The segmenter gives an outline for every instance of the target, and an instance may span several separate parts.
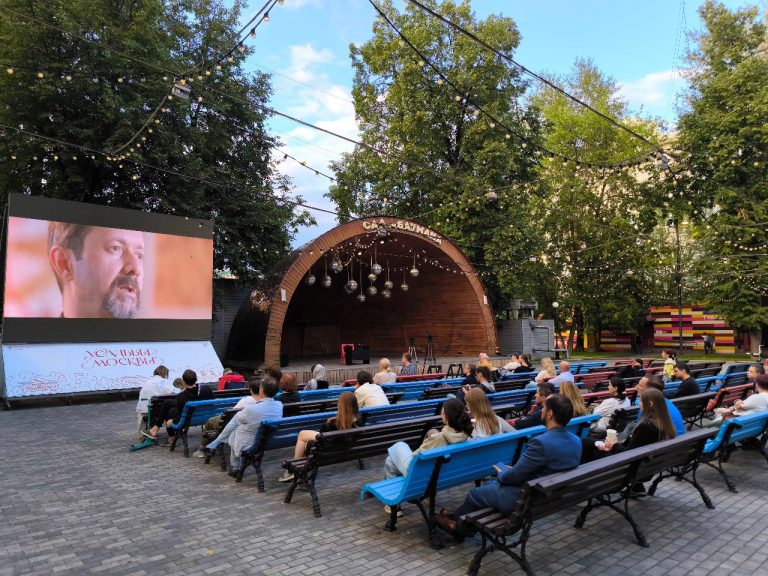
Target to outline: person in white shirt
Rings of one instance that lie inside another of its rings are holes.
[[[737,400],[734,405],[728,408],[720,408],[716,409],[716,413],[724,419],[733,416],[744,416],[768,409],[768,375],[760,374],[755,379],[757,391],[744,400]]]
[[[358,402],[359,409],[370,407],[389,405],[389,400],[380,385],[371,383],[372,379],[370,373],[366,371],[358,371],[357,376],[354,393]]]
[[[503,370],[508,372],[512,372],[521,366],[519,359],[519,354],[512,354],[510,358],[510,362],[509,362],[503,366]]]
[[[600,414],[601,418],[597,423],[593,425],[592,430],[598,432],[604,432],[607,428],[613,413],[618,409],[626,409],[630,407],[629,399],[625,395],[625,384],[622,378],[614,376],[609,379],[608,390],[611,396],[603,401],[594,409],[593,413]]]
[[[154,371],[152,377],[147,380],[140,390],[136,409],[139,433],[146,428],[146,420],[147,416],[149,399],[156,396],[161,396],[177,394],[180,389],[175,388],[168,379],[169,371],[164,365],[160,365]]]

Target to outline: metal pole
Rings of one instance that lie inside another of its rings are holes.
[[[676,217],[674,221],[676,249],[675,257],[676,261],[676,270],[675,275],[677,286],[678,314],[679,347],[679,354],[682,355],[683,351],[683,331],[682,308],[682,284],[681,263],[680,244],[679,223]]]

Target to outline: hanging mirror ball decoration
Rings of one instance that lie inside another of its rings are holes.
[[[402,291],[407,292],[409,288],[408,284],[404,282],[400,287]]]
[[[316,277],[311,273],[309,273],[306,278],[305,281],[308,286],[313,286],[316,282]]]
[[[392,298],[391,297],[392,293],[391,293],[390,289],[383,289],[381,295],[386,299]]]
[[[375,282],[375,281],[377,278],[376,274],[372,273],[370,273],[367,277],[370,282]]]
[[[378,292],[377,287],[372,285],[367,289],[369,295],[371,296],[375,296]]]
[[[361,293],[357,295],[357,299],[360,303],[364,303],[366,299],[366,298],[365,294]]]
[[[333,260],[330,266],[332,271],[336,273],[340,272],[343,268],[342,264],[341,263],[338,259],[333,259]]]
[[[377,276],[381,273],[383,269],[381,265],[377,263],[374,263],[371,268],[373,274]]]
[[[394,283],[389,280],[386,280],[384,284],[385,289],[390,290],[394,287]]]
[[[357,290],[358,286],[358,285],[357,281],[353,280],[350,280],[347,284],[348,289],[349,287],[350,292]]]
[[[415,278],[419,276],[419,270],[414,266],[409,272],[411,276]]]
[[[326,288],[330,288],[332,284],[332,280],[330,276],[326,274],[323,278],[322,281],[322,286]]]
[[[343,289],[346,294],[351,295],[354,291],[355,290],[350,287],[349,283],[345,283],[347,284],[344,284]]]

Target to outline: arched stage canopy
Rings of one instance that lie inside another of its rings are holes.
[[[493,352],[498,348],[494,317],[482,284],[473,266],[455,245],[439,233],[414,221],[389,217],[373,217],[352,221],[334,228],[297,250],[272,273],[241,307],[233,324],[227,348],[227,360],[278,365],[281,355],[292,360],[339,356],[341,343],[369,344],[371,357],[390,356],[394,363],[408,347],[409,337],[415,337],[420,356],[425,348],[427,335],[433,335],[439,356],[475,356],[482,351]],[[374,282],[378,294],[371,296],[368,291],[372,263],[379,263],[383,269]],[[343,289],[352,273],[367,299],[359,302],[360,287],[351,295]],[[393,285],[390,299],[382,296],[388,272]],[[335,259],[344,268],[336,273],[330,268]],[[332,285],[323,286],[326,267]],[[317,279],[311,286],[306,282],[310,273]],[[415,264],[419,272],[415,278],[409,273]],[[400,289],[407,282],[407,292]]]

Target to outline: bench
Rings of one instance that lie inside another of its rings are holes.
[[[575,376],[575,383],[582,383],[585,390],[590,390],[598,388],[598,383],[605,382],[606,389],[609,378],[616,375],[616,371],[610,371],[608,372],[604,372],[581,374]]]
[[[454,386],[458,385],[464,378],[451,378],[447,379],[409,382],[382,385],[382,389],[387,393],[404,392],[403,400],[416,400],[421,397],[425,389],[446,384]]]
[[[286,504],[291,502],[294,492],[300,483],[309,490],[315,517],[321,517],[320,505],[315,484],[319,469],[325,466],[352,461],[360,461],[364,458],[386,454],[389,447],[399,441],[405,442],[413,450],[419,447],[428,430],[441,424],[441,419],[437,416],[432,416],[364,427],[319,434],[314,441],[309,443],[307,457],[285,461],[282,466],[294,475],[284,499]]]
[[[185,404],[178,422],[168,426],[168,430],[174,430],[175,433],[172,438],[169,450],[174,452],[179,436],[183,442],[184,456],[189,457],[189,449],[187,436],[190,426],[203,426],[210,418],[221,415],[228,409],[232,408],[238,401],[240,397],[226,397],[212,400],[190,401]]]
[[[719,381],[723,383],[721,387],[729,387],[742,385],[748,383],[747,372],[735,372],[723,377],[718,377]]]
[[[708,441],[704,449],[703,458],[704,463],[716,469],[720,474],[731,492],[737,492],[734,482],[722,467],[723,463],[727,461],[730,455],[736,448],[736,443],[748,440],[757,439],[761,454],[768,460],[768,456],[765,452],[765,446],[768,439],[768,410],[752,414],[731,418],[724,421],[714,439]]]
[[[335,411],[338,403],[338,398],[331,398],[322,400],[303,401],[294,403],[287,403],[283,405],[283,412],[284,416],[296,416],[315,413]],[[386,395],[391,405],[396,403],[403,398],[405,392],[398,392],[396,393],[387,393]],[[349,389],[347,392],[352,393]]]
[[[709,499],[694,477],[706,441],[714,435],[713,430],[700,430],[670,440],[631,450],[580,466],[570,471],[553,474],[529,481],[522,488],[517,509],[507,517],[491,507],[465,515],[462,520],[479,531],[482,539],[481,547],[470,564],[469,574],[474,576],[478,574],[483,557],[494,550],[502,550],[519,564],[528,576],[533,573],[526,556],[526,547],[534,521],[586,501],[587,505],[581,511],[575,522],[575,528],[582,528],[590,511],[598,507],[607,506],[625,518],[632,528],[637,542],[644,547],[648,546],[645,536],[629,511],[630,489],[634,483],[672,468],[692,470],[692,479],[683,478],[695,486],[706,503]],[[520,545],[519,555],[512,549]]]
[[[715,397],[709,402],[701,419],[714,412],[715,408],[726,408],[732,406],[736,401],[745,399],[755,388],[754,384],[749,383],[730,387],[723,387],[717,390]]]
[[[672,402],[678,409],[689,431],[694,425],[701,423],[710,401],[714,399],[717,393],[715,392],[706,392],[700,394],[679,398],[673,399]]]

